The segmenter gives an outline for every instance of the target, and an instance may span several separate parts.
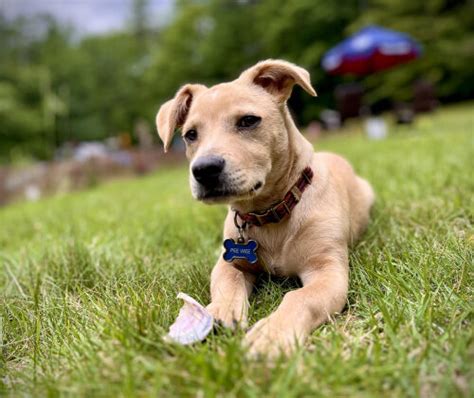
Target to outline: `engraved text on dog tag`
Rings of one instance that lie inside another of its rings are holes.
[[[250,239],[247,243],[241,242],[236,242],[232,239],[225,239],[223,243],[225,250],[223,257],[226,262],[231,262],[235,259],[243,259],[247,261],[252,264],[256,263],[258,258],[256,252],[258,245],[256,241]]]

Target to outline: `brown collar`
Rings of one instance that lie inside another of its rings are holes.
[[[255,213],[257,212],[241,213],[236,210],[236,214],[245,224],[249,225],[262,226],[269,223],[278,223],[291,213],[293,209],[301,199],[304,190],[311,184],[314,173],[310,167],[306,167],[301,174],[300,178],[298,180],[288,192],[282,200],[263,212]]]

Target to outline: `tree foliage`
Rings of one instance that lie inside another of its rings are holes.
[[[100,139],[126,131],[130,132],[137,119],[153,120],[159,104],[173,95],[181,84],[191,81],[211,84],[236,77],[242,69],[264,58],[283,58],[307,67],[320,97],[315,102],[297,89],[290,102],[301,124],[318,117],[322,108],[334,106],[333,91],[339,82],[356,80],[351,77],[334,77],[326,75],[320,65],[322,56],[329,48],[367,24],[377,24],[409,33],[422,43],[424,52],[420,59],[401,67],[361,79],[366,88],[368,102],[386,99],[410,100],[413,82],[421,78],[434,82],[442,101],[455,101],[472,98],[474,91],[474,17],[474,3],[467,0],[348,0],[340,3],[330,0],[301,0],[293,2],[278,0],[225,0],[177,1],[173,17],[167,26],[155,29],[146,11],[146,0],[136,0],[131,11],[130,26],[122,32],[78,38],[70,28],[62,26],[48,16],[10,21],[0,15],[0,159],[9,160],[19,150],[40,158],[49,158],[56,147],[66,141]]]

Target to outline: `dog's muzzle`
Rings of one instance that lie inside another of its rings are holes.
[[[193,164],[191,169],[195,180],[200,184],[204,191],[213,191],[218,190],[224,182],[223,179],[223,173],[225,166],[225,159],[219,156],[213,155],[209,155],[207,156],[203,156],[197,159]]]

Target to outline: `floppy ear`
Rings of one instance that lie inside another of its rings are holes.
[[[165,152],[167,151],[171,143],[175,130],[183,126],[187,116],[193,100],[197,93],[205,89],[205,86],[198,84],[187,84],[178,91],[173,99],[168,101],[161,106],[156,117],[156,124],[159,136],[163,142]]]
[[[311,84],[309,73],[304,69],[296,65],[286,61],[269,59],[260,62],[245,71],[240,75],[239,79],[246,80],[262,87],[277,98],[281,102],[286,101],[290,96],[294,85],[298,84],[307,92],[313,96],[317,96],[316,92]]]

